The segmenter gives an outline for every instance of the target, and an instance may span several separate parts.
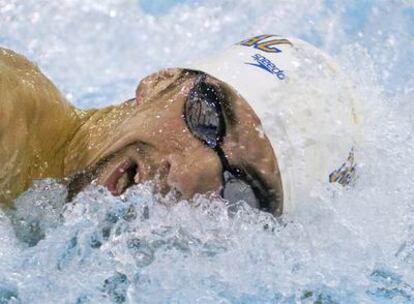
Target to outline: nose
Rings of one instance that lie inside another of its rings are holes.
[[[223,155],[206,147],[196,149],[192,149],[182,153],[170,154],[165,158],[165,163],[168,163],[169,168],[166,179],[167,188],[172,189],[177,189],[182,195],[184,199],[190,199],[196,194],[204,194],[210,192],[220,193],[222,197],[232,205],[240,201],[243,201],[252,207],[266,211],[278,216],[282,210],[282,198],[278,197],[281,193],[274,184],[278,182],[273,180],[274,172],[262,176],[265,171],[257,173],[256,168],[253,168],[246,164],[240,168],[236,168],[229,163]],[[256,160],[256,166],[263,169],[262,162],[267,163],[266,159]]]
[[[199,147],[199,148],[188,151],[182,153],[172,154],[167,157],[170,167],[167,179],[167,182],[170,188],[176,188],[183,196],[183,198],[188,199],[198,193],[202,194],[219,190],[222,186],[222,165],[219,156],[211,150],[206,147]]]

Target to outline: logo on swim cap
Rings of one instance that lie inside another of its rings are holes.
[[[267,40],[268,38],[273,37],[280,37],[277,35],[261,35],[250,38],[239,43],[239,44],[244,46],[253,47],[259,50],[270,53],[279,53],[283,51],[279,48],[275,47],[276,45],[280,45],[287,44],[293,46],[293,45],[288,39],[282,38],[276,38],[271,40]]]
[[[344,186],[350,185],[355,179],[356,166],[354,158],[354,153],[353,149],[352,149],[345,163],[343,163],[341,167],[333,172],[329,175],[329,182],[332,183],[338,183]]]
[[[259,54],[255,54],[255,55],[251,57],[258,63],[254,64],[256,63],[246,63],[246,64],[259,67],[260,68],[276,76],[278,79],[282,80],[286,77],[283,71],[279,69],[276,65],[267,58]]]

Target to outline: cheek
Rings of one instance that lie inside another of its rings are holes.
[[[200,141],[193,136],[188,129],[183,115],[185,103],[187,99],[187,85],[182,85],[179,91],[166,94],[165,96],[159,96],[157,100],[152,100],[150,103],[143,105],[137,116],[133,118],[135,127],[139,132],[135,133],[138,141],[146,142],[154,147],[163,154],[166,155],[198,148],[203,145]]]
[[[175,187],[183,194],[185,198],[189,198],[198,193],[204,193],[220,189],[222,182],[222,168],[220,160],[214,152],[206,148],[202,148],[182,155],[170,155],[168,159],[171,166],[168,178],[168,182],[170,186]]]
[[[175,153],[175,151],[184,151],[195,148],[202,145],[199,141],[192,136],[192,135],[182,122],[171,120],[173,121],[165,122],[154,127],[151,132],[151,143],[156,146],[159,151],[162,151],[166,154]]]
[[[162,111],[154,112],[146,116],[145,128],[144,132],[146,135],[148,143],[150,143],[165,154],[175,153],[175,151],[185,151],[189,149],[194,149],[204,145],[190,133],[187,127],[183,117],[181,104],[176,101],[176,104],[165,107]]]

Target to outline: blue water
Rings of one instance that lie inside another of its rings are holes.
[[[236,215],[229,214],[222,202],[199,197],[191,205],[168,198],[162,200],[151,193],[151,185],[133,187],[122,197],[114,198],[103,189],[92,187],[80,194],[73,204],[63,205],[66,189],[53,181],[41,181],[17,200],[15,213],[0,216],[0,303],[414,303],[414,240],[413,236],[414,194],[414,143],[412,122],[414,85],[414,5],[412,1],[326,1],[206,0],[114,1],[66,0],[57,2],[0,0],[0,44],[17,50],[36,62],[74,104],[84,108],[118,103],[133,96],[139,80],[146,75],[161,68],[178,66],[257,33],[273,33],[299,37],[316,45],[335,58],[354,82],[354,88],[360,97],[364,119],[359,181],[353,189],[326,188],[318,189],[292,213],[284,215],[280,221],[244,206]]]

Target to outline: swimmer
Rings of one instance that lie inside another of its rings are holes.
[[[296,156],[289,141],[289,131],[310,128],[314,131],[318,126],[312,120],[320,120],[321,111],[331,111],[327,124],[341,122],[344,128],[354,124],[353,107],[348,100],[333,100],[327,109],[320,108],[327,104],[311,102],[305,110],[307,117],[296,116],[298,125],[292,127],[282,119],[274,122],[274,127],[279,128],[278,137],[271,142],[264,132],[261,122],[268,111],[278,111],[278,107],[284,108],[283,100],[275,102],[272,94],[278,91],[295,90],[295,80],[306,65],[307,59],[312,60],[314,48],[303,42],[270,35],[261,35],[241,42],[212,57],[181,68],[167,69],[148,76],[139,83],[134,97],[120,104],[99,109],[79,110],[67,101],[49,79],[45,77],[35,65],[22,56],[8,49],[0,49],[0,204],[11,207],[13,199],[29,188],[34,180],[46,178],[65,179],[71,199],[92,182],[104,186],[114,195],[119,195],[133,185],[153,180],[155,190],[163,195],[173,190],[179,198],[189,199],[196,194],[219,194],[229,201],[244,200],[253,207],[278,215],[282,214],[285,205],[301,197],[293,194],[310,189],[308,184],[315,181],[348,183],[354,170],[353,143],[346,138],[335,147],[330,138],[321,137],[320,142],[310,143],[308,150],[302,151],[302,159],[291,159]],[[300,173],[294,171],[306,161],[313,163],[301,169]],[[295,108],[303,108],[303,105],[291,105]],[[317,52],[317,59],[325,58]],[[322,137],[326,130],[320,131]]]

